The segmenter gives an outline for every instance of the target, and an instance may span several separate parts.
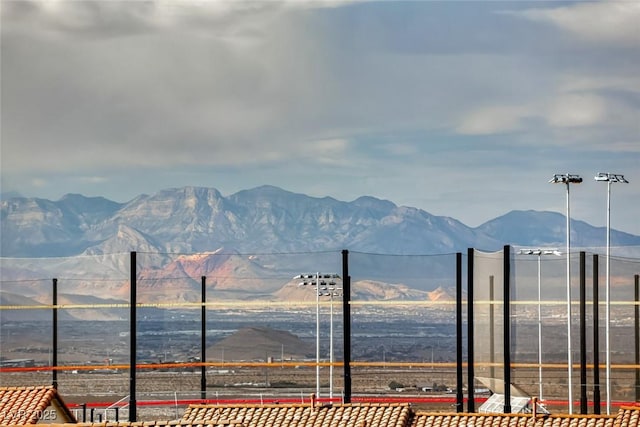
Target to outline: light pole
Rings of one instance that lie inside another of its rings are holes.
[[[582,178],[578,175],[574,174],[555,174],[549,182],[554,184],[561,183],[566,185],[566,192],[567,196],[566,201],[566,267],[567,317],[567,339],[568,379],[568,388],[569,414],[573,414],[572,366],[571,326],[571,289],[570,266],[570,184],[577,184],[582,182]]]
[[[621,174],[599,173],[595,177],[595,181],[607,182],[607,211],[606,218],[607,222],[606,243],[606,297],[605,321],[606,371],[606,392],[607,396],[606,405],[607,415],[610,415],[611,405],[611,384],[610,377],[611,365],[610,342],[610,196],[612,183],[630,183]]]
[[[435,370],[434,363],[434,346],[432,345],[430,346],[431,354],[431,370],[433,371]]]
[[[541,303],[541,255],[562,255],[559,251],[555,249],[521,249],[519,254],[530,255],[536,255],[538,258],[537,263],[538,289],[538,357],[539,379],[539,394],[538,399],[543,400],[542,365],[542,326]]]
[[[326,286],[327,282],[321,281],[321,279],[330,279],[340,277],[336,274],[324,274],[318,273],[296,275],[293,279],[307,279],[301,282],[300,282],[298,286],[306,286],[308,285],[315,286],[316,290],[316,397],[320,399],[320,328],[319,305],[319,298],[321,294],[320,286]],[[329,282],[329,284],[335,285],[335,282]]]
[[[320,296],[330,296],[330,389],[329,396],[331,400],[333,397],[333,381],[334,359],[334,344],[333,336],[334,338],[333,315],[333,296],[343,296],[340,292],[343,288],[335,287],[335,282],[332,281],[327,284],[329,286],[324,286],[320,289],[323,291]]]

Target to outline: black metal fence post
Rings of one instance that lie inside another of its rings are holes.
[[[475,384],[474,359],[474,297],[473,293],[474,269],[474,248],[468,248],[467,271],[467,347],[468,354],[467,358],[468,372],[468,400],[467,404],[468,412],[472,413],[475,412],[475,405],[474,388]]]
[[[137,267],[136,252],[133,250],[130,254],[130,361],[129,372],[130,376],[129,399],[129,422],[135,422],[137,418],[136,387],[136,367],[137,359],[136,355],[137,351],[137,315],[136,311],[137,301],[137,296],[136,292],[137,286]]]
[[[509,245],[505,245],[503,249],[503,337],[503,358],[504,380],[504,413],[511,413],[511,351],[511,315],[510,300],[511,296],[510,281],[511,268],[510,261],[511,257],[510,255],[511,249]]]
[[[594,386],[593,391],[594,414],[601,414],[600,378],[600,366],[599,353],[600,349],[599,344],[599,266],[598,255],[594,253],[593,258],[593,339],[593,382]]]
[[[349,275],[349,266],[348,257],[349,251],[345,249],[342,252],[342,276],[343,290],[342,294],[343,298],[343,354],[344,384],[344,403],[351,403],[352,386],[351,369],[350,363],[351,359],[351,313],[350,309],[351,295],[351,279]]]
[[[634,299],[635,303],[635,316],[634,314],[635,322],[635,363],[636,367],[635,372],[635,401],[640,403],[640,332],[640,275],[636,274],[634,277],[635,291],[635,295]]]
[[[206,399],[206,368],[205,364],[206,360],[206,276],[201,276],[201,300],[202,304],[201,309],[201,364],[201,399]]]
[[[580,329],[580,408],[581,414],[587,414],[588,410],[587,385],[587,362],[586,339],[586,253],[582,251],[579,253],[580,257]]]
[[[53,308],[52,309],[52,320],[53,324],[52,327],[53,331],[52,342],[52,384],[53,388],[58,389],[58,372],[57,370],[58,362],[58,306],[57,308],[58,301],[57,296],[58,292],[57,288],[58,280],[57,278],[53,278],[52,283],[52,290],[53,294],[52,301]]]
[[[458,252],[456,255],[456,412],[464,412],[463,380],[463,335],[462,312],[462,253]]]

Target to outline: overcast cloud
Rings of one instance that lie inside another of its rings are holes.
[[[232,1],[34,1],[1,1],[1,191],[55,199],[69,192],[126,201],[139,194],[187,185],[214,187],[227,194],[269,183],[296,192],[345,200],[370,195],[459,219],[471,227],[515,209],[565,211],[565,188],[546,183],[554,173],[580,173],[586,181],[571,191],[572,217],[601,226],[606,222],[606,185],[592,181],[597,172],[624,173],[631,184],[613,186],[611,227],[640,235],[640,4],[636,1],[577,2],[475,1],[464,2]]]

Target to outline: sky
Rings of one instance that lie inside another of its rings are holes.
[[[535,1],[223,1],[1,1],[1,33],[0,188],[3,193],[56,200],[70,192],[123,202],[168,188],[187,186],[213,187],[225,195],[267,184],[297,193],[348,201],[367,195],[451,217],[473,227],[514,210],[556,211],[566,215],[567,186],[548,183],[555,173],[579,174],[585,182],[570,187],[571,218],[606,226],[607,184],[593,181],[597,172],[623,173],[630,183],[611,185],[611,228],[640,234],[640,1],[549,2]]]

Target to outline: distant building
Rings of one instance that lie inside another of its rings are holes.
[[[31,367],[35,366],[35,360],[33,359],[2,359],[4,360],[0,360],[0,367],[4,368],[23,367]]]

